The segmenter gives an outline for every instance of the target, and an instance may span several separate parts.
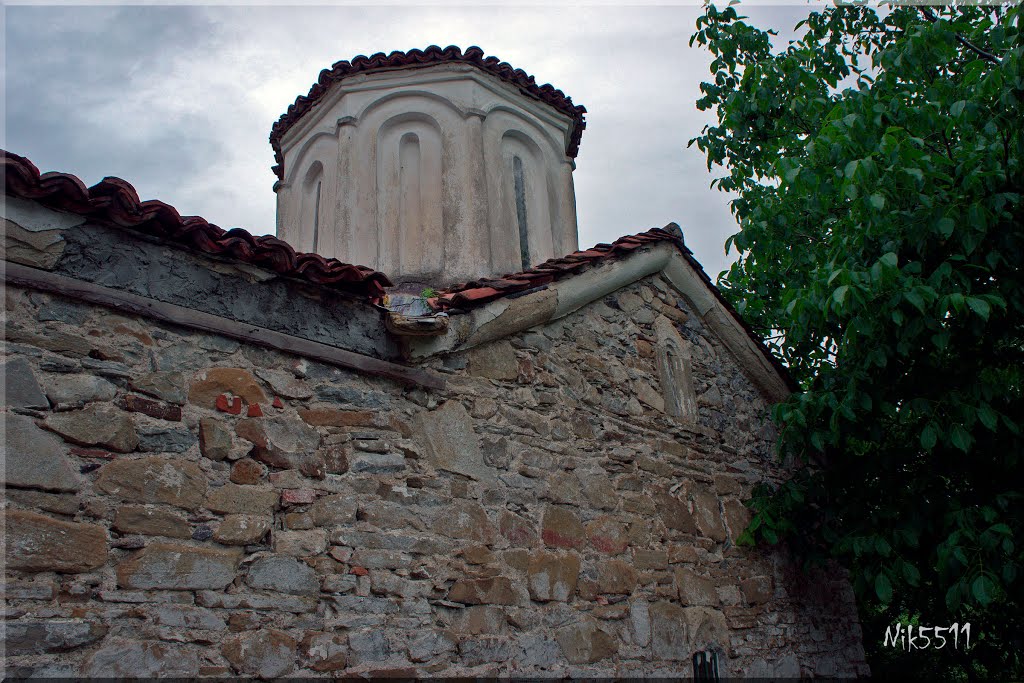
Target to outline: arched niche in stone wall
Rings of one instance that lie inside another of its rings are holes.
[[[501,142],[502,165],[501,200],[502,223],[512,227],[510,236],[518,247],[521,269],[527,269],[553,255],[552,227],[557,223],[557,205],[552,202],[554,192],[542,150],[533,140],[518,130],[509,130],[503,136]]]
[[[563,169],[564,152],[550,133],[512,109],[497,108],[487,113],[483,126],[484,150],[489,211],[491,260],[495,272],[518,271],[569,251],[564,248],[568,244],[575,244],[575,219],[572,219],[572,240],[566,238],[567,223],[566,207],[562,205],[559,175]]]
[[[685,422],[695,423],[698,418],[698,409],[692,374],[692,357],[690,343],[681,336],[673,323],[664,316],[660,316],[655,320],[654,327],[657,339],[656,358],[660,383],[665,404],[666,413]]]
[[[326,256],[335,256],[334,227],[336,220],[336,206],[331,200],[335,196],[336,176],[337,141],[335,136],[322,132],[313,136],[301,147],[281,192],[285,201],[279,205],[279,237],[290,243],[299,251],[314,251]]]
[[[301,184],[300,215],[300,243],[304,246],[309,243],[310,251],[316,252],[320,246],[320,222],[322,213],[321,204],[323,193],[323,164],[317,160],[310,165]]]
[[[501,137],[509,130],[517,130],[534,141],[542,149],[546,159],[550,162],[556,162],[565,156],[563,143],[558,136],[538,123],[535,119],[514,108],[500,104],[487,111],[484,126],[485,139],[489,142]]]
[[[450,244],[451,218],[446,209],[463,190],[463,180],[450,162],[460,150],[453,151],[464,118],[452,103],[431,94],[414,92],[388,95],[367,106],[352,127],[351,152],[346,155],[352,185],[346,189],[351,212],[347,226],[342,226],[342,248],[352,262],[362,263],[386,272],[406,273],[410,271],[427,276],[440,270],[446,249],[458,245]],[[395,190],[400,187],[410,190],[419,200]]]
[[[377,214],[379,230],[379,267],[386,271],[428,277],[441,271],[443,252],[443,142],[439,124],[431,116],[415,113],[395,116],[383,124],[377,134],[376,153]]]

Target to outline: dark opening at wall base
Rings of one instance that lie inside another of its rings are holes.
[[[719,674],[717,653],[713,651],[698,652],[693,655],[693,676],[695,681],[719,681]]]

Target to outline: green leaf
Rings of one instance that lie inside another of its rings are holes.
[[[871,396],[866,393],[861,393],[859,399],[860,408],[865,411],[869,411],[872,409],[873,403]],[[883,367],[885,363],[884,356],[884,352],[878,349],[875,350],[881,355],[881,362],[875,361]]]
[[[995,584],[986,576],[982,574],[975,579],[971,586],[971,591],[973,596],[982,606],[986,606],[992,602],[995,589]]]
[[[967,103],[965,100],[959,100],[951,105],[950,109],[950,113],[954,118],[958,118],[962,113]]]
[[[898,257],[896,253],[892,252],[888,252],[879,259],[879,261],[882,265],[887,268],[895,268],[898,263]]]
[[[849,290],[849,285],[842,285],[835,290],[833,294],[833,298],[837,304],[842,305],[844,301]]]
[[[1002,416],[1003,422],[1006,428],[1016,435],[1021,433],[1019,425],[1013,420],[1004,414]]]
[[[885,197],[878,193],[874,193],[869,197],[869,201],[872,206],[876,209],[880,210],[884,207],[885,203]]]
[[[917,308],[921,313],[925,313],[925,302],[921,295],[915,291],[904,292],[905,299]]]
[[[875,592],[879,600],[884,604],[891,602],[893,592],[891,584],[887,576],[883,573],[879,573],[876,577],[874,583]]]
[[[933,424],[929,423],[922,431],[920,437],[921,446],[927,451],[931,451],[935,446],[937,442],[937,431]]]
[[[992,431],[996,431],[998,424],[998,415],[989,405],[982,405],[978,410],[978,417],[985,427]]]
[[[816,450],[820,451],[824,451],[824,441],[822,437],[822,433],[816,431],[811,434],[810,440],[812,445]]]
[[[851,179],[853,178],[859,165],[859,160],[854,160],[847,163],[844,170],[844,174],[846,178]]]
[[[953,220],[947,217],[943,217],[936,222],[936,229],[943,237],[948,238],[951,236],[955,228],[955,224]]]
[[[966,453],[970,450],[971,437],[961,424],[955,424],[952,429],[951,434],[951,440],[954,446]]]
[[[902,565],[902,571],[904,578],[910,586],[916,587],[920,585],[921,574],[915,566],[905,561]]]
[[[961,600],[961,589],[959,584],[953,584],[947,591],[945,597],[945,603],[949,612],[956,612],[960,606]]]
[[[969,308],[980,317],[984,320],[988,321],[991,312],[991,308],[987,301],[983,299],[975,297],[967,297],[966,302]]]

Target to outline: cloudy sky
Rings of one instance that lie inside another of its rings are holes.
[[[275,233],[273,154],[267,139],[272,123],[335,61],[376,52],[451,45],[476,46],[562,90],[589,111],[575,175],[581,248],[673,221],[682,225],[688,244],[713,278],[728,264],[722,244],[735,230],[725,196],[712,190],[702,154],[685,146],[711,118],[694,107],[711,58],[704,51],[686,46],[700,10],[697,6],[585,6],[558,8],[531,6],[418,6],[250,7],[228,6],[6,6],[5,11],[5,149],[28,157],[41,169],[74,173],[89,186],[110,174],[132,182],[143,199],[161,199],[187,215],[199,215],[225,228],[242,227],[257,235]],[[759,5],[746,10],[756,24],[781,29],[783,37],[808,10],[806,5]]]

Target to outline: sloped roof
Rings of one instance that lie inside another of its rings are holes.
[[[429,66],[445,63],[462,63],[472,65],[518,88],[523,94],[550,105],[573,120],[573,127],[565,153],[572,158],[577,156],[583,130],[586,126],[584,116],[587,108],[573,103],[571,98],[549,84],[537,85],[534,77],[492,56],[485,58],[483,50],[475,46],[469,47],[464,53],[455,45],[443,49],[435,45],[422,50],[415,49],[405,52],[377,53],[369,57],[361,55],[349,61],[340,61],[321,71],[318,79],[305,96],[299,96],[273,126],[269,138],[275,153],[276,165],[272,168],[279,179],[283,179],[283,155],[281,149],[281,140],[285,133],[325,96],[332,84],[356,74],[402,68]]]
[[[495,278],[484,278],[454,285],[443,290],[429,302],[437,310],[456,312],[460,310],[467,311],[506,297],[510,297],[541,288],[554,282],[575,276],[600,265],[624,258],[643,246],[659,243],[669,243],[677,248],[704,287],[718,302],[727,314],[736,321],[760,353],[778,373],[791,391],[796,391],[799,387],[786,368],[767,348],[762,340],[724,297],[684,242],[683,233],[677,224],[671,223],[663,228],[654,228],[644,232],[619,238],[610,244],[602,243],[585,250],[581,250],[560,258],[550,259],[529,269]]]
[[[665,229],[655,228],[639,234],[621,237],[611,244],[598,244],[586,250],[578,251],[563,257],[550,259],[527,270],[494,278],[483,278],[464,283],[456,284],[441,291],[432,302],[437,309],[446,310],[453,308],[470,308],[501,297],[531,289],[583,271],[599,261],[619,257],[649,243],[664,241],[676,242],[687,254],[692,253],[682,244],[682,237],[676,225],[674,235],[669,226]]]
[[[37,167],[26,158],[0,149],[6,193],[10,195],[35,201],[46,206],[154,236],[206,254],[228,257],[273,271],[283,276],[296,278],[375,301],[384,296],[384,288],[393,285],[385,274],[364,266],[348,264],[312,253],[297,252],[287,243],[273,236],[254,236],[242,228],[225,230],[197,216],[181,216],[174,207],[157,200],[141,201],[132,184],[115,177],[108,177],[89,188],[75,175],[56,172],[40,173]]]

